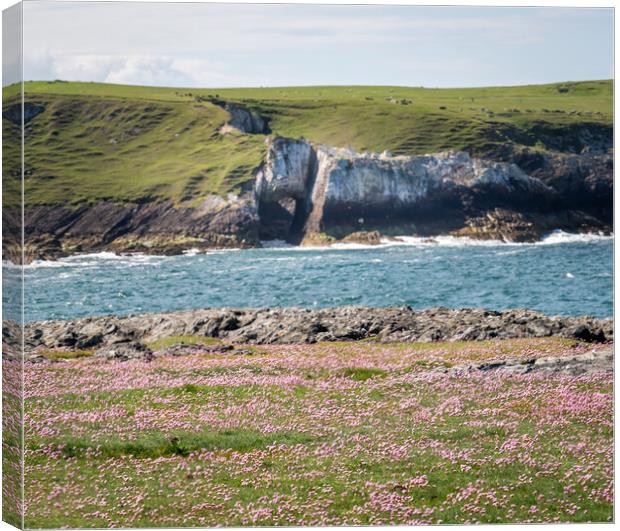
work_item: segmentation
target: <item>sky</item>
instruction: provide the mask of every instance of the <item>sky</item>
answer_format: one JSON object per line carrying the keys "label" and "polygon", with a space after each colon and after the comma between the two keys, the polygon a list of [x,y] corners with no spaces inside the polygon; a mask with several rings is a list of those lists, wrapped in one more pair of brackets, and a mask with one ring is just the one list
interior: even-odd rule
{"label": "sky", "polygon": [[[29,1],[24,3],[24,80],[56,79],[180,87],[243,87],[309,85],[386,85],[452,87],[531,84],[572,80],[613,78],[613,13],[612,9],[463,7],[206,4],[86,3]],[[4,85],[20,78],[17,71],[5,68]]]}

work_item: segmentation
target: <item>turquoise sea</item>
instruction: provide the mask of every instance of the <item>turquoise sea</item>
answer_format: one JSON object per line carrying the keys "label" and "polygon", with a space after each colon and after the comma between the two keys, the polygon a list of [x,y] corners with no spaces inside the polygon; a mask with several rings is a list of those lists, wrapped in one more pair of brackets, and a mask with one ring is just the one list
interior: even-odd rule
{"label": "turquoise sea", "polygon": [[551,315],[591,315],[604,318],[611,317],[613,310],[613,238],[595,235],[572,235],[556,232],[537,244],[514,244],[495,242],[482,242],[446,237],[429,240],[409,238],[376,246],[343,245],[321,248],[288,247],[279,242],[266,242],[264,249],[215,251],[168,257],[142,255],[122,256],[106,253],[74,256],[56,261],[38,261],[25,268],[25,320],[64,319],[105,314],[129,314],[211,307],[258,307],[295,306],[311,308],[345,305],[388,306],[409,305],[416,309],[438,306],[499,308],[524,307],[539,310]]}

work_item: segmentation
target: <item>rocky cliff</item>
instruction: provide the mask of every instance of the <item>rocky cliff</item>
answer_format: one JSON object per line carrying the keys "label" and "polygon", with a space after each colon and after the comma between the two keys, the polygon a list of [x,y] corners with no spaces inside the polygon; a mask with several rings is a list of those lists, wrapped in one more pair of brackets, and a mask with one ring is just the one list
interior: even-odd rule
{"label": "rocky cliff", "polygon": [[210,194],[195,206],[179,206],[169,202],[150,202],[131,204],[122,204],[106,202],[78,207],[40,206],[25,209],[25,258],[27,262],[38,258],[49,259],[70,254],[108,250],[119,252],[140,252],[156,254],[178,254],[189,249],[232,248],[255,247],[260,245],[258,230],[259,220],[255,204],[250,198],[231,195],[225,198]]}
{"label": "rocky cliff", "polygon": [[[104,250],[173,254],[192,248],[257,247],[265,240],[280,239],[296,244],[323,244],[338,240],[378,243],[382,237],[405,235],[432,236],[442,234],[515,241],[535,241],[556,228],[571,232],[611,232],[613,224],[613,139],[610,127],[585,122],[556,130],[547,125],[533,126],[527,137],[506,128],[504,141],[493,142],[465,151],[450,151],[412,156],[365,152],[269,134],[273,114],[258,112],[255,107],[211,97],[193,96],[192,105],[202,113],[204,104],[217,111],[205,115],[214,121],[206,130],[210,136],[188,142],[194,148],[204,141],[213,146],[231,143],[220,166],[225,167],[227,159],[254,148],[256,157],[252,163],[241,160],[222,178],[221,189],[201,191],[196,188],[222,167],[199,169],[176,200],[157,196],[157,184],[142,199],[119,199],[113,188],[95,199],[58,204],[58,200],[30,205],[28,192],[36,183],[59,181],[55,172],[36,174],[36,167],[26,166],[25,260]],[[87,104],[78,116],[70,114],[71,102],[60,100],[46,107],[43,99],[25,104],[26,135],[35,135],[40,119],[52,120],[54,129],[98,117],[110,124],[122,116],[152,118],[152,127],[178,111],[153,105],[127,110],[119,103]],[[13,260],[19,260],[10,236],[20,233],[21,211],[8,205],[3,209],[5,253]],[[2,110],[7,133],[16,133],[21,122],[21,104],[7,104]],[[148,129],[144,124],[103,139],[107,150],[117,149],[119,138],[137,138]],[[20,196],[20,170],[7,171],[5,195]],[[107,129],[97,128],[76,134],[67,145],[72,146],[76,138],[99,138]],[[79,165],[88,157],[79,150],[66,157]],[[170,137],[175,143],[196,120]],[[38,143],[45,146],[59,129]],[[66,184],[62,188],[70,200],[71,190]],[[132,153],[144,149],[147,144],[139,144]],[[174,186],[175,173],[165,184]]]}
{"label": "rocky cliff", "polygon": [[[312,144],[306,140],[277,137],[269,141],[263,163],[257,170],[253,189],[222,197],[210,194],[192,206],[178,206],[169,201],[118,204],[111,201],[81,206],[26,206],[25,215],[26,260],[102,250],[175,254],[191,248],[257,247],[262,240],[280,239],[299,244],[325,243],[336,240],[378,242],[380,236],[452,234],[480,238],[520,241],[534,241],[555,228],[575,232],[610,231],[612,226],[611,183],[601,179],[612,167],[603,155],[562,155],[554,159],[547,155],[533,162],[534,153],[504,153],[504,159],[520,162],[532,170],[528,175],[518,164],[473,157],[464,152],[448,152],[419,156],[393,156],[389,153],[358,153],[350,149]],[[7,228],[16,217],[7,212],[5,218]]]}
{"label": "rocky cliff", "polygon": [[256,177],[255,198],[263,214],[260,218],[263,235],[273,231],[272,222],[279,221],[280,233],[270,235],[294,242],[317,242],[317,236],[340,239],[355,233],[378,231],[384,234],[414,234],[432,235],[449,232],[476,237],[533,242],[550,230],[559,228],[572,231],[609,230],[608,222],[583,212],[566,191],[527,174],[514,163],[475,158],[464,152],[449,152],[420,156],[393,156],[388,153],[357,153],[353,150],[320,145],[315,147],[306,141],[278,138],[271,143],[266,159]]}

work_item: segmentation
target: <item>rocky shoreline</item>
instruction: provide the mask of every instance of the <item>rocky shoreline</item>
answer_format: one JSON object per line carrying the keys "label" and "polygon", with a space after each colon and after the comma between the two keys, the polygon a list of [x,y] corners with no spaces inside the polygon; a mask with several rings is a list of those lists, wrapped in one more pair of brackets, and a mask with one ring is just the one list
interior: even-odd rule
{"label": "rocky shoreline", "polygon": [[[312,310],[293,308],[255,309],[210,309],[120,317],[106,316],[63,321],[41,321],[28,323],[25,328],[24,342],[28,357],[43,349],[90,350],[112,358],[148,357],[149,350],[145,345],[164,338],[193,336],[215,338],[227,343],[246,344],[284,344],[366,340],[384,342],[412,342],[467,341],[497,339],[532,338],[554,336],[601,343],[613,341],[613,321],[586,317],[550,317],[538,312],[522,309],[495,311],[480,309],[459,309],[435,308],[416,311],[409,307],[376,308],[347,306],[343,307]],[[5,353],[14,351],[19,342],[19,328],[6,320],[3,325],[3,341]]]}
{"label": "rocky shoreline", "polygon": [[[534,242],[555,230],[577,233],[611,233],[613,226],[613,158],[605,131],[599,132],[593,150],[582,153],[544,152],[507,145],[502,150],[478,154],[450,151],[430,155],[394,156],[389,153],[359,153],[349,149],[314,144],[303,139],[269,137],[264,160],[239,193],[223,197],[212,193],[188,204],[149,199],[134,203],[119,203],[110,200],[86,205],[26,205],[24,213],[24,258],[27,264],[36,259],[52,259],[78,253],[109,251],[120,253],[179,254],[189,249],[242,248],[260,247],[263,240],[281,240],[300,245],[324,245],[342,241],[378,244],[379,238],[405,235],[428,237],[450,235],[486,240]],[[3,209],[5,254],[14,262],[21,262],[20,237],[21,212]]]}
{"label": "rocky shoreline", "polygon": [[[67,201],[63,203],[24,202],[23,222],[18,197],[6,202],[3,212],[3,245],[6,257],[17,263],[22,261],[21,235],[24,231],[24,260],[53,259],[74,254],[108,251],[119,253],[178,254],[190,249],[245,248],[261,247],[261,241],[277,239],[300,245],[324,245],[340,241],[376,243],[382,238],[402,235],[425,237],[444,235],[518,242],[536,242],[552,231],[610,234],[613,229],[613,127],[587,120],[560,126],[537,122],[527,134],[507,125],[495,124],[488,143],[426,154],[395,148],[398,154],[357,150],[340,145],[327,145],[299,137],[282,136],[270,128],[270,116],[240,102],[222,100],[219,96],[195,97],[195,103],[215,106],[229,114],[213,133],[213,139],[221,139],[232,132],[236,135],[259,136],[264,139],[262,154],[243,167],[243,180],[226,192],[207,192],[174,199],[153,192],[125,201],[114,198],[113,189],[107,197],[87,202]],[[24,121],[33,127],[50,111],[43,99],[24,103]],[[20,125],[21,104],[14,103],[3,108],[4,125]],[[54,179],[53,175],[42,175],[39,179]],[[13,177],[20,178],[20,171],[14,170]],[[27,168],[26,179],[35,170]]]}

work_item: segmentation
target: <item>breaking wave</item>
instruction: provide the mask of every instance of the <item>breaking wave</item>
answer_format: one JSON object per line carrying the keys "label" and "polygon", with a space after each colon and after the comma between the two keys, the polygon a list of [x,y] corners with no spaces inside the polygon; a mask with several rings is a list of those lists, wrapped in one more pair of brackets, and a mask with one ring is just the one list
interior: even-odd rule
{"label": "breaking wave", "polygon": [[512,246],[517,247],[527,246],[584,243],[613,240],[613,235],[596,234],[592,233],[577,234],[556,230],[537,242],[522,243],[498,240],[483,240],[466,237],[446,236],[423,237],[417,236],[398,236],[387,238],[382,238],[380,244],[345,243],[341,242],[326,245],[294,246],[282,240],[261,241],[263,249],[293,251],[350,250],[375,249],[398,246],[429,247],[437,246],[452,247],[469,247],[473,246],[484,247]]}

